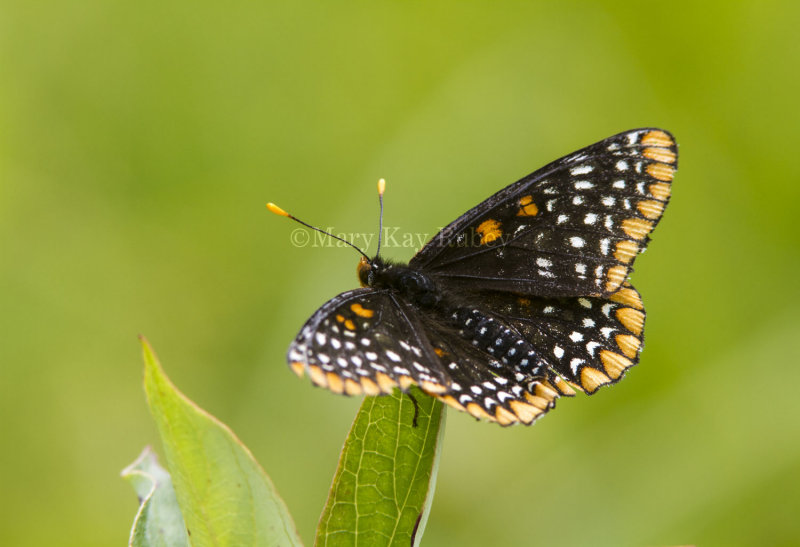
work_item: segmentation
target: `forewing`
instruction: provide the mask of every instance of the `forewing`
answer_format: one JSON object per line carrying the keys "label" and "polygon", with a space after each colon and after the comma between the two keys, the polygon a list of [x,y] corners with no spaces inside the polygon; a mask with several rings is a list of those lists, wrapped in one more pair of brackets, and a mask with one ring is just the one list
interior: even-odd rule
{"label": "forewing", "polygon": [[466,213],[438,233],[411,261],[410,266],[426,270],[441,286],[458,290],[479,288],[545,296],[607,296],[617,291],[630,274],[635,256],[644,249],[670,197],[672,179],[677,166],[677,146],[671,135],[664,130],[648,128],[633,130],[613,136],[558,160],[505,188]]}
{"label": "forewing", "polygon": [[287,357],[291,367],[300,376],[307,373],[315,384],[337,393],[377,395],[381,393],[389,393],[397,386],[404,390],[415,383],[428,393],[444,393],[449,385],[449,376],[439,364],[436,354],[413,316],[413,311],[388,291],[362,288],[340,294],[321,307],[306,323],[290,346]]}

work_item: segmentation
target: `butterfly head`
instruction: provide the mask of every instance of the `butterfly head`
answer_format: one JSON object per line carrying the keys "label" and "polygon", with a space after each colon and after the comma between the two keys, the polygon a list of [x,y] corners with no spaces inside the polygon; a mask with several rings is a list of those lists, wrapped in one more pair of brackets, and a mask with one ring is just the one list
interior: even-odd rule
{"label": "butterfly head", "polygon": [[371,276],[372,265],[369,260],[365,257],[361,257],[357,265],[357,273],[360,284],[363,287],[368,287],[370,283],[372,275]]}
{"label": "butterfly head", "polygon": [[386,265],[380,257],[376,256],[370,260],[363,256],[362,256],[357,265],[357,273],[360,284],[363,287],[371,287],[375,285],[381,273],[386,267]]}

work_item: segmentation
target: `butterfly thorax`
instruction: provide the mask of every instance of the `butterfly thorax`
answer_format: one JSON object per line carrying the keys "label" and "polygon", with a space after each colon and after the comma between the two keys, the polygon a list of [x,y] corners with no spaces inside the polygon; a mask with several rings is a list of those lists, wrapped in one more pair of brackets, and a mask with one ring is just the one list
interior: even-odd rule
{"label": "butterfly thorax", "polygon": [[514,371],[539,372],[537,367],[541,363],[532,345],[521,337],[505,322],[486,313],[438,287],[432,278],[424,272],[404,264],[389,262],[377,257],[368,262],[362,258],[357,269],[362,286],[378,289],[389,289],[395,292],[407,302],[426,310],[429,318],[437,322],[440,326],[469,343],[477,349],[485,352],[492,356],[490,366],[511,365]]}
{"label": "butterfly thorax", "polygon": [[376,256],[369,262],[363,257],[358,265],[357,269],[359,280],[362,286],[378,289],[390,289],[397,292],[415,304],[425,308],[436,306],[441,300],[441,293],[432,279],[422,271],[412,268],[405,264],[390,262]]}

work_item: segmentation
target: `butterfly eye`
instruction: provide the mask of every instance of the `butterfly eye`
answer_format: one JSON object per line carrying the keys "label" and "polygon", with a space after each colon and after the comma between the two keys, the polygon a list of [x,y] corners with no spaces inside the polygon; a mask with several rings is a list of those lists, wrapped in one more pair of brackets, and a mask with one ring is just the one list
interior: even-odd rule
{"label": "butterfly eye", "polygon": [[357,273],[360,283],[362,287],[367,287],[372,285],[373,277],[373,271],[372,273],[373,266],[368,262],[366,258],[362,257],[359,262],[357,266]]}

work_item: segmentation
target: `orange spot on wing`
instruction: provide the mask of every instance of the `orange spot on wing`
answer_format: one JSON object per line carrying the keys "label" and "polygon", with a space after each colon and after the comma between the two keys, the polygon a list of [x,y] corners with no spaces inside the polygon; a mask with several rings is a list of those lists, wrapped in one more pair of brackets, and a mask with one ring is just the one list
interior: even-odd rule
{"label": "orange spot on wing", "polygon": [[513,424],[518,422],[517,416],[504,408],[500,406],[498,406],[495,412],[495,418],[497,422],[501,425],[505,426]]}
{"label": "orange spot on wing", "polygon": [[606,291],[611,292],[616,291],[622,284],[628,273],[628,269],[626,266],[618,265],[608,269],[607,276]]}
{"label": "orange spot on wing", "polygon": [[384,373],[378,372],[376,375],[376,379],[379,386],[381,390],[385,393],[392,393],[397,384],[393,379]]}
{"label": "orange spot on wing", "polygon": [[650,200],[642,200],[637,203],[637,208],[642,215],[649,219],[656,219],[660,217],[664,209],[664,204],[662,201]]}
{"label": "orange spot on wing", "polygon": [[644,219],[634,218],[628,218],[623,220],[621,226],[623,231],[630,237],[634,239],[641,240],[645,238],[653,229],[653,223]]}
{"label": "orange spot on wing", "polygon": [[623,356],[608,350],[603,350],[600,354],[601,360],[606,371],[611,379],[618,379],[626,369],[632,366],[632,362]]}
{"label": "orange spot on wing", "polygon": [[400,376],[398,379],[398,384],[402,390],[406,390],[410,387],[416,383],[412,377],[408,376]]}
{"label": "orange spot on wing", "polygon": [[308,367],[308,372],[312,382],[319,386],[323,387],[327,387],[327,383],[326,379],[325,374],[319,366],[312,365]]}
{"label": "orange spot on wing", "polygon": [[355,330],[355,326],[354,322],[350,319],[347,319],[344,323],[345,327],[350,330]]}
{"label": "orange spot on wing", "polygon": [[447,388],[445,386],[431,382],[431,381],[424,380],[419,383],[421,389],[426,392],[430,394],[441,394],[447,392]]}
{"label": "orange spot on wing", "polygon": [[557,390],[540,383],[537,383],[534,388],[534,393],[536,396],[544,398],[550,401],[552,401],[557,398],[559,394]]}
{"label": "orange spot on wing", "polygon": [[600,371],[586,365],[581,371],[581,382],[584,388],[588,393],[592,393],[597,390],[601,386],[611,382],[611,380],[607,375]]}
{"label": "orange spot on wing", "polygon": [[546,410],[550,407],[551,401],[545,398],[536,396],[529,393],[525,391],[524,395],[528,403],[542,410]]}
{"label": "orange spot on wing", "polygon": [[363,389],[364,393],[370,396],[376,396],[380,394],[381,390],[377,384],[368,378],[361,378],[361,385]]}
{"label": "orange spot on wing", "polygon": [[336,374],[332,372],[329,372],[326,374],[328,382],[328,388],[335,393],[340,394],[344,392],[344,384],[341,378]]}
{"label": "orange spot on wing", "polygon": [[568,396],[574,396],[576,393],[571,384],[565,381],[558,377],[554,379],[553,387],[558,390],[561,395]]}
{"label": "orange spot on wing", "polygon": [[676,155],[672,150],[665,148],[645,148],[642,153],[646,157],[655,161],[666,163],[674,163],[677,159]]}
{"label": "orange spot on wing", "polygon": [[533,216],[537,215],[539,210],[535,203],[533,203],[533,198],[529,195],[525,196],[519,200],[520,209],[517,213],[517,216]]}
{"label": "orange spot on wing", "polygon": [[644,324],[644,313],[640,311],[630,308],[620,308],[615,313],[617,318],[623,326],[636,335],[641,335]]}
{"label": "orange spot on wing", "polygon": [[290,366],[293,371],[298,377],[302,378],[304,375],[305,365],[301,362],[291,362]]}
{"label": "orange spot on wing", "polygon": [[350,396],[359,395],[362,393],[362,386],[358,383],[353,380],[349,378],[345,380],[344,385],[345,393]]}
{"label": "orange spot on wing", "polygon": [[481,235],[481,244],[488,244],[502,236],[501,224],[498,220],[488,219],[480,224],[475,230]]}
{"label": "orange spot on wing", "polygon": [[636,357],[641,343],[640,339],[635,336],[622,334],[615,337],[615,341],[623,354],[632,359]]}
{"label": "orange spot on wing", "polygon": [[664,163],[651,163],[646,168],[647,173],[658,180],[668,182],[673,180],[675,168]]}
{"label": "orange spot on wing", "polygon": [[674,142],[670,135],[663,131],[659,130],[654,130],[647,133],[642,137],[641,144],[647,146],[670,147],[674,145]]}
{"label": "orange spot on wing", "polygon": [[534,421],[537,417],[543,413],[543,411],[533,406],[517,400],[512,400],[508,404],[521,421],[526,424],[529,424]]}
{"label": "orange spot on wing", "polygon": [[468,404],[466,408],[467,412],[476,418],[481,418],[486,419],[492,421],[496,421],[496,419],[485,411],[483,408],[476,403],[473,402]]}
{"label": "orange spot on wing", "polygon": [[617,242],[614,257],[618,260],[626,264],[630,263],[636,256],[639,250],[639,246],[634,241],[627,240]]}
{"label": "orange spot on wing", "polygon": [[662,201],[666,201],[670,197],[671,193],[671,185],[664,182],[659,183],[655,183],[648,186],[648,190],[651,195],[657,199]]}
{"label": "orange spot on wing", "polygon": [[617,292],[609,297],[609,299],[615,302],[623,304],[640,310],[643,309],[643,304],[641,298],[635,289],[626,287],[621,289]]}
{"label": "orange spot on wing", "polygon": [[462,412],[467,410],[451,395],[446,395],[448,396],[438,397],[440,400],[452,407]]}
{"label": "orange spot on wing", "polygon": [[369,318],[373,316],[375,312],[372,310],[364,308],[360,303],[353,303],[350,307],[353,312],[360,317]]}

